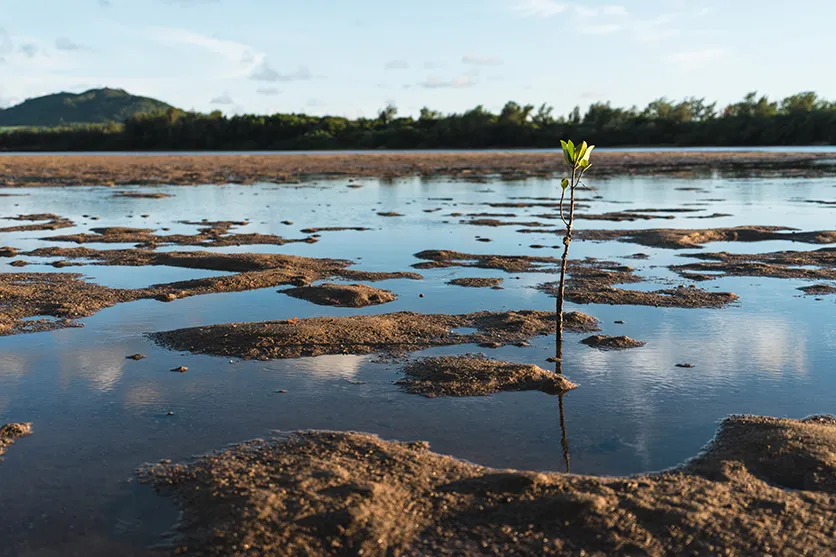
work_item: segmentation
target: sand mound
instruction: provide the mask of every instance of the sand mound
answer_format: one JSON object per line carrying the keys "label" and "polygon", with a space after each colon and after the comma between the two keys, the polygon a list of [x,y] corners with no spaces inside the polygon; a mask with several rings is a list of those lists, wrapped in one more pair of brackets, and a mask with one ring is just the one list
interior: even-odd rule
{"label": "sand mound", "polygon": [[319,285],[295,288],[280,291],[280,293],[306,300],[318,305],[356,308],[383,304],[396,300],[397,296],[390,291],[359,284],[345,285],[329,283]]}
{"label": "sand mound", "polygon": [[402,369],[407,377],[397,383],[410,394],[420,394],[431,398],[443,396],[476,396],[487,395],[503,391],[517,391],[538,390],[551,394],[558,394],[566,392],[578,386],[562,376],[534,365],[493,360],[479,354],[467,354],[456,356],[448,356],[424,358],[408,364]]}
{"label": "sand mound", "polygon": [[245,443],[188,464],[160,464],[143,467],[139,475],[164,493],[174,494],[184,508],[179,554],[194,555],[624,555],[832,555],[836,525],[836,421],[821,420],[799,421],[735,416],[725,421],[705,453],[677,471],[626,478],[610,478],[490,469],[430,452],[427,444],[390,442],[358,433],[299,432],[280,439]]}

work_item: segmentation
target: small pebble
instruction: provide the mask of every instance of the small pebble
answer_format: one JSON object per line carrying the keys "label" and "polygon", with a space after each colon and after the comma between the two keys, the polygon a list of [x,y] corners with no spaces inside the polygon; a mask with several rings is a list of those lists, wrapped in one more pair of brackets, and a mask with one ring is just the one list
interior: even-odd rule
{"label": "small pebble", "polygon": [[277,390],[276,393],[283,394],[287,393],[287,390]]}
{"label": "small pebble", "polygon": [[622,324],[622,325],[626,323],[622,320],[617,320],[613,322],[616,324]]}
{"label": "small pebble", "polygon": [[424,298],[424,294],[422,292],[420,295],[419,293],[419,298]]}
{"label": "small pebble", "polygon": [[694,368],[695,366],[695,364],[689,363],[679,363],[681,364],[676,364],[676,367],[683,368]]}
{"label": "small pebble", "polygon": [[129,359],[137,361],[145,358],[145,356],[137,353],[138,354],[135,354],[127,356],[127,359]]}
{"label": "small pebble", "polygon": [[502,343],[496,342],[484,342],[486,343],[482,343],[478,346],[485,348],[490,348],[494,349],[503,347]]}
{"label": "small pebble", "polygon": [[558,362],[558,359],[555,357],[550,357],[545,360],[550,363],[554,363]]}
{"label": "small pebble", "polygon": [[186,372],[190,369],[189,368],[185,366],[178,366],[180,367],[173,368],[169,371],[174,372],[184,373]]}
{"label": "small pebble", "polygon": [[169,412],[168,411],[167,416],[173,416],[174,414],[174,412]]}

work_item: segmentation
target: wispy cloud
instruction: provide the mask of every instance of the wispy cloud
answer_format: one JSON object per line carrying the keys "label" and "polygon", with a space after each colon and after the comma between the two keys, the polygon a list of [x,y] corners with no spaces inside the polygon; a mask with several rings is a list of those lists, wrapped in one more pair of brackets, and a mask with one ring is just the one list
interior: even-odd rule
{"label": "wispy cloud", "polygon": [[710,64],[727,56],[727,51],[721,48],[707,48],[705,49],[673,53],[666,57],[666,60],[673,63],[686,70],[696,70]]}
{"label": "wispy cloud", "polygon": [[265,87],[263,88],[259,88],[255,91],[260,95],[271,96],[279,95],[283,92],[279,89],[274,87]]}
{"label": "wispy cloud", "polygon": [[221,77],[233,78],[246,76],[260,63],[264,60],[265,55],[248,45],[240,42],[219,38],[198,33],[187,29],[163,27],[153,27],[148,32],[151,39],[166,46],[174,47],[180,46],[197,50],[201,50],[212,55],[214,60],[219,60],[228,67],[228,74]]}
{"label": "wispy cloud", "polygon": [[462,57],[462,64],[481,66],[498,66],[503,64],[502,59],[494,57],[484,56],[468,55]]}
{"label": "wispy cloud", "polygon": [[234,101],[227,92],[217,97],[211,99],[210,103],[216,105],[230,105],[234,104]]}
{"label": "wispy cloud", "polygon": [[249,76],[251,80],[270,82],[281,82],[304,81],[311,80],[313,77],[309,69],[305,66],[299,66],[295,71],[287,73],[282,73],[270,67],[266,60],[262,60],[260,64],[253,69]]}
{"label": "wispy cloud", "polygon": [[554,0],[514,0],[512,4],[512,10],[519,15],[525,17],[534,17],[545,18],[552,17],[565,12],[570,9],[570,5],[565,3]]}
{"label": "wispy cloud", "polygon": [[476,84],[476,79],[472,76],[460,76],[450,80],[446,80],[436,77],[430,77],[418,84],[422,87],[431,89],[448,88],[453,88],[455,89],[471,87]]}
{"label": "wispy cloud", "polygon": [[74,51],[81,50],[85,48],[85,46],[79,43],[73,41],[67,37],[59,37],[55,42],[55,48],[59,50],[66,51]]}
{"label": "wispy cloud", "polygon": [[387,62],[384,67],[387,70],[402,70],[409,69],[410,65],[406,60],[401,59],[392,60]]}

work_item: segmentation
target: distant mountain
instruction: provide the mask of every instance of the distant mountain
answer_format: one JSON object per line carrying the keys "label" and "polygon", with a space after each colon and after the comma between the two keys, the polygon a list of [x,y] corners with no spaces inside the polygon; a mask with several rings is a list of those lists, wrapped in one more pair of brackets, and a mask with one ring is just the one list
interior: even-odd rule
{"label": "distant mountain", "polygon": [[27,126],[47,127],[72,124],[86,124],[116,122],[122,122],[136,113],[164,111],[172,107],[165,103],[154,99],[132,95],[121,89],[104,88],[90,90],[80,94],[60,93],[29,99],[18,105],[0,111],[0,127]]}

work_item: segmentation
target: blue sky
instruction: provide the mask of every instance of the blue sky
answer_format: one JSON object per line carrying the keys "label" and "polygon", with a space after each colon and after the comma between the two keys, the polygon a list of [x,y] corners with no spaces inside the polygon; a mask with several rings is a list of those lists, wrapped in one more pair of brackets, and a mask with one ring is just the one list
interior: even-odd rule
{"label": "blue sky", "polygon": [[775,0],[670,0],[565,2],[558,0],[143,0],[0,0],[0,108],[42,94],[107,86],[155,97],[186,109],[231,113],[301,112],[371,117],[390,101],[403,113],[416,113],[423,106],[449,112],[465,110],[479,104],[496,111],[508,100],[534,104],[548,102],[561,114],[596,101],[610,100],[617,105],[644,105],[661,95],[676,99],[692,95],[728,103],[755,89],[776,98],[807,89],[836,99],[836,77],[830,58],[836,51],[836,4],[823,0],[798,3]]}

